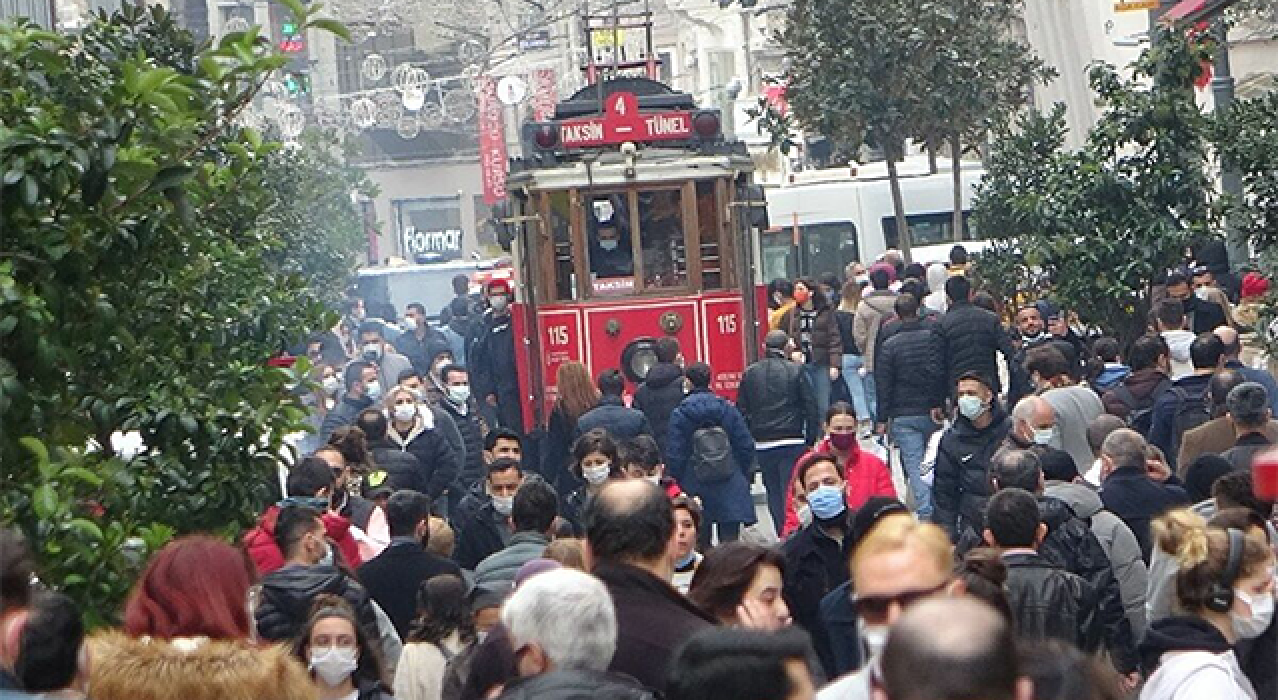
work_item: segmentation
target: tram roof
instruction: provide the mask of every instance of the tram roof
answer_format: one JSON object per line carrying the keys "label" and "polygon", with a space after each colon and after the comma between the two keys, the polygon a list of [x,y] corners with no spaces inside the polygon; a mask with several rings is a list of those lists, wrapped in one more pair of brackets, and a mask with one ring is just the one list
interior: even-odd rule
{"label": "tram roof", "polygon": [[737,176],[755,169],[744,149],[725,149],[721,152],[694,152],[684,149],[645,148],[633,160],[618,151],[603,151],[590,158],[577,158],[544,165],[529,164],[524,168],[513,168],[508,180],[508,189],[522,188],[535,191],[593,187],[611,187],[679,182]]}

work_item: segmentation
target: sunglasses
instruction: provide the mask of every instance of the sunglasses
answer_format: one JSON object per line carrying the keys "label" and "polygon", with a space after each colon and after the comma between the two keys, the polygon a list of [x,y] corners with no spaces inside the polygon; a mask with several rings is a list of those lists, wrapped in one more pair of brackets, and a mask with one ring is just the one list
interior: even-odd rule
{"label": "sunglasses", "polygon": [[937,594],[945,588],[949,581],[945,581],[931,588],[900,592],[895,594],[872,596],[862,596],[856,593],[852,595],[852,601],[856,612],[863,619],[870,622],[879,622],[887,616],[890,608],[895,603],[901,608],[906,608],[921,599]]}

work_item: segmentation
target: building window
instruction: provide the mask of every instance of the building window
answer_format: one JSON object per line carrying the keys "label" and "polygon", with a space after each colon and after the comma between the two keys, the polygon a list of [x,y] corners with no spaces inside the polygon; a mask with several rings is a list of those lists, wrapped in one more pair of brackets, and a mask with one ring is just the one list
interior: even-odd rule
{"label": "building window", "polygon": [[393,212],[395,219],[400,253],[406,261],[422,263],[459,259],[462,255],[464,231],[461,222],[461,198],[457,195],[398,200],[393,200]]}

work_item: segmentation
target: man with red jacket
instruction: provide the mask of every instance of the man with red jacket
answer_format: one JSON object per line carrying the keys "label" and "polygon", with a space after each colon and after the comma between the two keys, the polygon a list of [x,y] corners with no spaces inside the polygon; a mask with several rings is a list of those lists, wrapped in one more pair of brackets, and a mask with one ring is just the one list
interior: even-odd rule
{"label": "man with red jacket", "polygon": [[304,459],[290,470],[286,483],[287,499],[268,508],[257,525],[244,536],[243,543],[255,565],[260,577],[284,567],[285,560],[275,540],[275,525],[282,505],[289,504],[310,505],[321,511],[326,537],[335,543],[347,565],[353,569],[362,563],[357,542],[350,531],[352,525],[349,519],[329,510],[330,497],[335,490],[335,476],[329,464],[320,458],[312,456]]}
{"label": "man with red jacket", "polygon": [[[857,437],[858,424],[854,409],[850,404],[841,401],[833,404],[828,410],[826,420],[823,426],[826,436],[815,445],[813,449],[798,460],[797,465],[805,463],[810,456],[817,453],[830,455],[843,467],[846,505],[850,511],[855,511],[869,499],[876,496],[897,497],[886,462],[876,455],[861,449]],[[793,492],[798,475],[793,471],[787,487],[786,514],[783,537],[787,537],[803,525],[794,508]]]}

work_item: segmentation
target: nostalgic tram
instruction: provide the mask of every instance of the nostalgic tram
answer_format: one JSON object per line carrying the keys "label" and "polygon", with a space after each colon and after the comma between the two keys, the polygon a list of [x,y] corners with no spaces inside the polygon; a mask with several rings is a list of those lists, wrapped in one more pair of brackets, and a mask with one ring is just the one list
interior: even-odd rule
{"label": "nostalgic tram", "polygon": [[742,371],[757,355],[765,328],[764,292],[754,268],[753,231],[767,227],[762,191],[751,184],[752,162],[743,145],[723,139],[719,111],[698,109],[691,97],[646,77],[616,77],[591,84],[557,106],[552,120],[523,125],[524,157],[513,161],[507,185],[510,207],[507,218],[518,288],[514,310],[519,368],[527,428],[543,424],[556,396],[556,371],[565,361],[581,361],[596,376],[608,368],[620,368],[634,390],[655,360],[653,344],[661,336],[676,337],[686,362],[704,361],[713,368],[713,390],[734,397]]}

